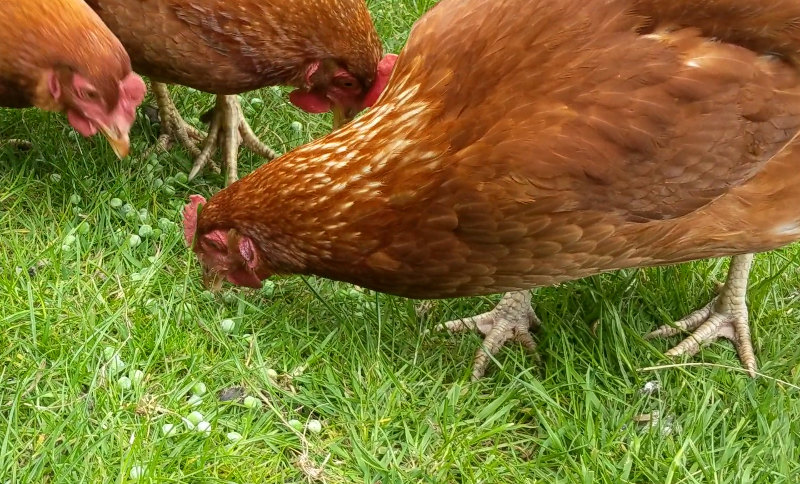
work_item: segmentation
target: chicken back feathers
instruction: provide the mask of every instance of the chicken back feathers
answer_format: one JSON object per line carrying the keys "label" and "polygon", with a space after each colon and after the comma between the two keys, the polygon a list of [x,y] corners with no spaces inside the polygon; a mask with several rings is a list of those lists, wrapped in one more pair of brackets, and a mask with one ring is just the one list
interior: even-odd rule
{"label": "chicken back feathers", "polygon": [[305,86],[307,61],[329,59],[339,63],[367,88],[374,80],[382,50],[380,41],[363,0],[303,0],[287,1],[265,0],[153,0],[133,2],[125,0],[87,0],[90,4],[119,37],[130,54],[136,71],[159,82],[181,84],[214,94],[235,94],[271,85],[289,85],[300,87]]}
{"label": "chicken back feathers", "polygon": [[[800,128],[800,79],[794,58],[800,50],[800,6],[784,0],[748,2],[748,8],[734,8],[731,0],[669,3],[627,0],[444,0],[417,22],[376,107],[348,126],[277,159],[213,196],[194,219],[201,197],[186,206],[187,236],[205,269],[235,283],[280,273],[314,274],[408,297],[453,297],[526,289],[627,267],[656,265],[772,249],[800,239],[800,160],[796,138]],[[239,250],[243,240],[251,240],[256,252]]]}

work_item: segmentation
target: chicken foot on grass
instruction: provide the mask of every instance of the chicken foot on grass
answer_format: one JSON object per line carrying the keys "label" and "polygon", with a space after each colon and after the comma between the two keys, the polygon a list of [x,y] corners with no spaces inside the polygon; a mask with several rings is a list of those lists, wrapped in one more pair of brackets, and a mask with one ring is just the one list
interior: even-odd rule
{"label": "chicken foot on grass", "polygon": [[732,257],[726,281],[715,298],[705,306],[671,325],[663,325],[645,336],[645,338],[667,338],[686,331],[694,331],[687,338],[664,354],[668,356],[694,355],[704,346],[721,337],[728,339],[734,344],[744,368],[751,377],[755,377],[757,366],[751,339],[746,300],[746,294],[748,278],[754,255],[746,254]]}
{"label": "chicken foot on grass", "polygon": [[237,163],[239,145],[243,145],[255,153],[270,160],[277,156],[275,152],[259,140],[243,116],[241,107],[236,95],[218,95],[207,134],[188,124],[183,120],[169,96],[166,85],[153,82],[152,86],[159,108],[159,113],[166,134],[159,138],[159,146],[165,150],[175,138],[190,151],[195,160],[189,175],[190,181],[209,163],[217,173],[220,168],[210,159],[219,146],[222,152],[222,160],[226,170],[226,186],[238,180]]}
{"label": "chicken foot on grass", "polygon": [[535,314],[531,305],[531,291],[507,292],[493,310],[472,317],[454,320],[444,323],[445,328],[454,332],[476,330],[485,336],[481,347],[477,350],[473,366],[472,379],[477,380],[483,376],[491,356],[495,355],[507,341],[515,341],[521,343],[528,351],[533,351],[537,348],[529,329],[539,327],[542,323]]}

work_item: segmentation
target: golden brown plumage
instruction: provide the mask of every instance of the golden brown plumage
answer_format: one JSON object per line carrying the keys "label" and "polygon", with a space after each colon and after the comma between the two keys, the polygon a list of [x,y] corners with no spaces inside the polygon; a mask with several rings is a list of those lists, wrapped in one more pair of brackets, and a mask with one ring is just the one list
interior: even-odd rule
{"label": "golden brown plumage", "polygon": [[117,155],[127,155],[129,145],[128,132],[135,116],[135,109],[144,97],[145,88],[141,78],[132,73],[128,56],[120,43],[92,10],[81,0],[11,0],[3,4],[0,14],[0,106],[18,108],[32,106],[51,111],[64,111],[73,127],[86,137],[100,130],[108,137]]}
{"label": "golden brown plumage", "polygon": [[[180,84],[218,95],[231,95],[271,85],[286,85],[298,88],[291,98],[299,107],[314,112],[335,111],[342,120],[349,119],[362,109],[366,94],[375,80],[382,49],[381,44],[363,0],[297,0],[293,1],[257,0],[155,0],[132,2],[128,0],[88,0],[90,4],[118,36],[130,54],[135,70],[159,83]],[[268,158],[274,157],[272,151],[258,141],[241,115],[238,103],[234,97],[219,97],[217,119],[208,134],[218,127],[221,131],[211,136],[192,172],[192,176],[200,170],[216,146],[215,137],[227,138],[224,156],[227,161],[229,182],[236,178],[235,162],[239,139],[229,139],[226,129],[233,133],[238,129],[246,144]],[[200,156],[200,150],[186,136],[200,137],[200,133],[184,124],[168,99],[164,86],[155,85],[165,124],[180,133],[196,156]]]}
{"label": "golden brown plumage", "polygon": [[[800,4],[782,0],[756,2],[758,7],[732,9],[732,1],[673,2],[674,8],[664,8],[661,2],[622,0],[443,0],[416,24],[383,96],[372,110],[346,127],[269,163],[211,198],[194,221],[198,197],[187,208],[187,236],[206,269],[238,284],[255,285],[273,273],[316,274],[407,297],[442,298],[524,290],[627,267],[650,266],[769,250],[800,239],[800,156],[795,138],[800,130],[800,75],[794,61],[800,46]],[[513,334],[528,330],[516,324]]]}

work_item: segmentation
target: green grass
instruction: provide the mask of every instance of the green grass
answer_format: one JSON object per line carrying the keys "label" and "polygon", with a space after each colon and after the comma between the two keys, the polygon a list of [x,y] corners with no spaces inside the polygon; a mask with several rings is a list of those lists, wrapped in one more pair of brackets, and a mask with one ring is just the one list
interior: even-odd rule
{"label": "green grass", "polygon": [[[536,291],[534,300],[545,325],[538,334],[540,363],[514,345],[501,351],[484,381],[469,382],[472,358],[480,340],[477,335],[426,333],[436,322],[489,309],[497,297],[437,302],[424,320],[415,316],[414,301],[354,290],[348,285],[312,278],[281,278],[261,291],[227,287],[220,297],[203,291],[197,264],[181,240],[179,210],[190,193],[212,194],[223,182],[216,174],[182,184],[191,162],[179,147],[151,159],[140,155],[117,161],[105,140],[75,137],[62,117],[29,110],[0,110],[0,136],[32,139],[37,146],[27,153],[0,148],[0,483],[126,482],[133,466],[143,466],[142,482],[304,482],[321,466],[320,482],[419,483],[615,482],[694,483],[800,482],[800,390],[800,350],[798,246],[757,257],[748,296],[757,356],[765,377],[754,380],[721,365],[739,367],[730,345],[718,342],[690,361],[704,365],[641,371],[645,367],[672,363],[661,354],[675,341],[643,341],[641,334],[705,304],[712,295],[712,281],[724,278],[726,261],[707,261],[666,268],[619,272]],[[286,103],[282,90],[268,89],[244,96],[244,110],[260,137],[284,152],[329,130],[330,117],[303,115]],[[391,51],[400,48],[412,22],[432,2],[372,2],[377,24]],[[212,97],[178,88],[174,98],[188,119],[211,107]],[[217,392],[237,385],[263,401],[260,409],[218,400]],[[141,117],[132,133],[134,153],[142,154],[158,131]],[[185,429],[180,419],[195,409],[213,425],[209,437]],[[144,224],[137,211],[145,209],[149,225],[164,232],[130,248],[126,240]],[[322,432],[298,435],[286,424],[289,419],[322,421]],[[198,407],[190,407],[186,400],[196,381],[204,381],[209,390]],[[113,347],[127,367],[113,376],[103,349]],[[144,380],[127,391],[118,388],[118,376],[144,371]],[[634,419],[655,410],[663,423],[650,429]],[[243,175],[261,161],[245,153],[239,166]],[[109,201],[117,197],[135,209],[128,218]],[[661,384],[660,392],[649,396],[639,391],[651,379]],[[219,321],[231,317],[237,324],[231,333],[222,332]],[[160,429],[169,422],[182,430],[167,438]],[[245,438],[233,444],[225,436],[234,430]],[[293,120],[304,124],[301,133],[289,128]],[[276,382],[268,378],[268,368],[279,373]]]}

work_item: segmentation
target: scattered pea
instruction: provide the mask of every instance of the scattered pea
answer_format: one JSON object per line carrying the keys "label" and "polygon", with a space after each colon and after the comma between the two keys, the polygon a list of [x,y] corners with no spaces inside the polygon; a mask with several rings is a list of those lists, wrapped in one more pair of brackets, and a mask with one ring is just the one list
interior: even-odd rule
{"label": "scattered pea", "polygon": [[138,234],[140,238],[146,238],[152,235],[153,231],[152,227],[148,224],[144,224],[139,227]]}
{"label": "scattered pea", "polygon": [[70,234],[70,235],[65,236],[64,241],[63,239],[63,244],[68,246],[71,245],[75,242],[76,238],[75,236]]}
{"label": "scattered pea", "polygon": [[50,180],[54,183],[58,183],[61,179],[61,175],[57,173],[52,173],[50,176]]}
{"label": "scattered pea", "polygon": [[113,208],[118,208],[122,207],[123,203],[121,199],[114,197],[116,198],[112,198],[109,202],[109,205]]}
{"label": "scattered pea", "polygon": [[116,349],[114,347],[108,346],[104,348],[103,353],[106,359],[106,360],[110,360],[114,357],[116,353]]}
{"label": "scattered pea", "polygon": [[119,373],[121,371],[127,366],[119,356],[115,356],[109,361],[108,366],[109,371],[113,374]]}
{"label": "scattered pea", "polygon": [[317,433],[321,432],[322,426],[320,421],[316,419],[313,419],[308,421],[306,427],[308,431],[313,433]]}
{"label": "scattered pea", "polygon": [[292,428],[298,431],[302,431],[303,427],[302,423],[298,420],[296,419],[292,419],[288,421],[288,425]]}
{"label": "scattered pea", "polygon": [[123,390],[129,390],[132,386],[132,382],[130,378],[125,376],[121,376],[117,381],[118,386]]}
{"label": "scattered pea", "polygon": [[131,374],[131,379],[134,385],[139,385],[143,380],[144,376],[144,372],[141,370],[136,369],[138,370],[133,371],[132,376]]}
{"label": "scattered pea", "polygon": [[123,205],[122,205],[120,209],[120,212],[126,215],[127,214],[135,211],[134,207],[131,204],[127,203]]}
{"label": "scattered pea", "polygon": [[82,235],[88,235],[90,228],[87,222],[81,222],[78,226],[77,229],[78,233]]}
{"label": "scattered pea", "polygon": [[188,181],[188,176],[187,174],[183,172],[178,172],[174,177],[174,178],[177,183],[186,184]]}
{"label": "scattered pea", "polygon": [[128,240],[128,243],[131,248],[138,246],[141,242],[141,239],[139,235],[135,234],[131,234]]}
{"label": "scattered pea", "polygon": [[234,329],[235,325],[234,321],[231,319],[223,319],[220,323],[221,328],[224,332],[229,333]]}
{"label": "scattered pea", "polygon": [[204,416],[199,412],[198,411],[194,411],[187,415],[186,420],[192,423],[192,424],[196,426],[197,425],[204,420]]}
{"label": "scattered pea", "polygon": [[72,194],[70,198],[70,203],[74,205],[76,205],[80,204],[81,200],[81,199],[80,195],[76,194]]}
{"label": "scattered pea", "polygon": [[138,480],[143,476],[144,472],[144,470],[143,466],[139,465],[135,465],[131,467],[129,474],[131,479],[134,480]]}
{"label": "scattered pea", "polygon": [[252,396],[248,396],[244,398],[243,403],[245,406],[252,409],[259,408],[261,405],[260,401],[256,398]]}
{"label": "scattered pea", "polygon": [[177,431],[177,430],[174,424],[169,423],[162,425],[162,433],[167,437],[175,435]]}
{"label": "scattered pea", "polygon": [[211,435],[210,434],[211,430],[211,425],[209,422],[205,421],[201,421],[196,425],[196,429],[197,431],[205,434],[205,436]]}
{"label": "scattered pea", "polygon": [[188,404],[191,406],[196,406],[200,405],[203,401],[202,397],[201,397],[197,395],[191,395],[188,399]]}
{"label": "scattered pea", "polygon": [[261,293],[265,296],[267,297],[271,297],[274,293],[275,289],[275,284],[273,281],[267,280],[265,281],[264,281],[261,289]]}
{"label": "scattered pea", "polygon": [[143,208],[138,210],[138,215],[140,222],[144,223],[148,221],[149,219],[149,213],[147,209]]}
{"label": "scattered pea", "polygon": [[205,384],[202,382],[198,381],[193,385],[192,390],[193,394],[198,396],[202,396],[203,395],[207,392],[207,388]]}
{"label": "scattered pea", "polygon": [[169,185],[165,184],[162,188],[162,190],[166,195],[171,196],[175,195],[175,188]]}
{"label": "scattered pea", "polygon": [[235,442],[240,440],[243,438],[241,434],[237,432],[233,431],[227,433],[226,436],[230,441]]}
{"label": "scattered pea", "polygon": [[296,132],[300,133],[303,129],[303,124],[298,121],[293,121],[290,125],[291,129]]}
{"label": "scattered pea", "polygon": [[275,380],[278,378],[278,374],[277,371],[271,368],[267,369],[265,373],[266,373],[267,377],[271,379],[271,380]]}

